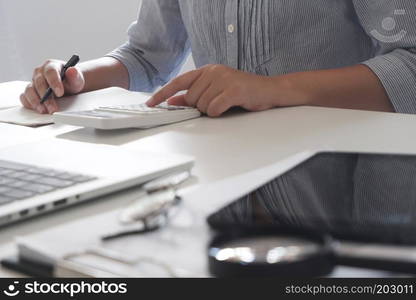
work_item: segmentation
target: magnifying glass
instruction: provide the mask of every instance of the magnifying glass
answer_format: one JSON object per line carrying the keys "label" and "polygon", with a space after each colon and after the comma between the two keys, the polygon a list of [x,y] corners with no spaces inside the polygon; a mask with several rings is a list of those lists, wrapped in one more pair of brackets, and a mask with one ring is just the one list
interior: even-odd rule
{"label": "magnifying glass", "polygon": [[261,229],[248,229],[239,231],[231,231],[217,235],[210,244],[208,250],[209,267],[211,274],[217,277],[316,277],[327,275],[332,272],[336,264],[334,252],[332,246],[332,239],[328,236],[312,233],[298,232],[291,230]]}

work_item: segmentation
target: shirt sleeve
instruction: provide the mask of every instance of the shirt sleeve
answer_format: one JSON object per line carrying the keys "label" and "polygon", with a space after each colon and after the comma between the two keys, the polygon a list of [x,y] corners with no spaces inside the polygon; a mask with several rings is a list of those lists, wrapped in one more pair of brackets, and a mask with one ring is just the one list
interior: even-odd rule
{"label": "shirt sleeve", "polygon": [[186,58],[190,52],[190,46],[187,33],[184,25],[182,19],[178,0],[143,0],[141,8],[139,12],[138,19],[128,28],[128,40],[126,43],[107,55],[116,59],[125,65],[128,71],[130,80],[129,89],[134,91],[149,92],[154,91],[157,87],[165,84],[178,73]]}
{"label": "shirt sleeve", "polygon": [[416,114],[416,9],[415,0],[365,0],[353,0],[357,15],[364,29],[376,45],[378,50],[372,58],[362,63],[368,66],[379,78],[387,93],[396,112],[405,113]]}

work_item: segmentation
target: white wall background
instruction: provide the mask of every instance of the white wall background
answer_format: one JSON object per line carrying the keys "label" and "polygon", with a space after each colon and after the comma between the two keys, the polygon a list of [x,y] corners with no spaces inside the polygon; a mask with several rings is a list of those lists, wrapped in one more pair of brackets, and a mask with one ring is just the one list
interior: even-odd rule
{"label": "white wall background", "polygon": [[[34,68],[49,58],[55,58],[66,60],[74,53],[80,54],[82,60],[100,57],[125,42],[127,27],[136,19],[141,0],[73,0],[69,1],[55,0],[0,0],[0,82],[15,80],[30,80]],[[187,68],[192,67],[189,62]]]}

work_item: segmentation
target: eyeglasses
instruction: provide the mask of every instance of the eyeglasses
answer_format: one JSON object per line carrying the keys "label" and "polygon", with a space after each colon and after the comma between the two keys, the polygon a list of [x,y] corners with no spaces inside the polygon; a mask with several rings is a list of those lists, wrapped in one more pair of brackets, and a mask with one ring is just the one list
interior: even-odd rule
{"label": "eyeglasses", "polygon": [[[174,215],[182,199],[177,193],[177,187],[190,177],[190,172],[186,172],[164,177],[150,182],[144,185],[143,188],[144,193],[137,199],[120,213],[119,217],[119,221],[122,225],[126,225],[127,229],[106,235],[102,237],[102,241],[107,241],[130,235],[143,234],[157,230],[166,225],[171,217]],[[142,224],[143,226],[138,229],[131,229],[131,224]]]}

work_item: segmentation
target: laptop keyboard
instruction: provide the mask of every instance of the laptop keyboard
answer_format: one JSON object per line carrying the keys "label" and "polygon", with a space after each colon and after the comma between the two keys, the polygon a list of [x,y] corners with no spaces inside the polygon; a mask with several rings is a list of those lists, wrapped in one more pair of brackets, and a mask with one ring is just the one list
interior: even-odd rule
{"label": "laptop keyboard", "polygon": [[94,177],[52,169],[41,168],[29,165],[0,160],[0,206],[14,201],[21,200],[40,195],[61,189],[73,186],[77,184],[84,183],[96,179],[95,177]]}

